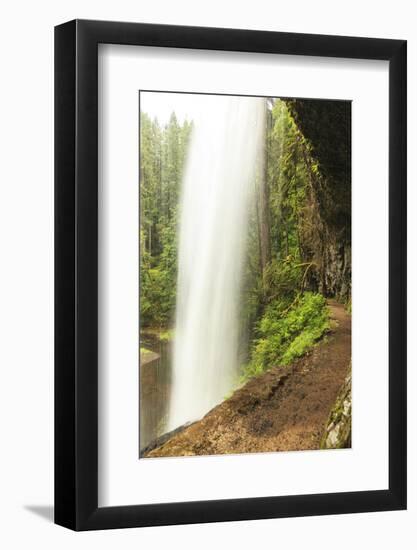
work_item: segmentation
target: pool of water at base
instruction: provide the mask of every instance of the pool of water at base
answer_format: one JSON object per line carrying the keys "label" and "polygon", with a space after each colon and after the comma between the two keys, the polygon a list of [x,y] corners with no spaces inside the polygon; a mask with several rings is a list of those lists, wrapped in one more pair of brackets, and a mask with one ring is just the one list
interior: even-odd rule
{"label": "pool of water at base", "polygon": [[140,337],[140,347],[150,351],[150,353],[142,353],[140,362],[139,391],[140,398],[139,407],[139,438],[140,452],[159,437],[165,434],[168,419],[172,369],[172,342],[161,341],[156,333],[141,332]]}

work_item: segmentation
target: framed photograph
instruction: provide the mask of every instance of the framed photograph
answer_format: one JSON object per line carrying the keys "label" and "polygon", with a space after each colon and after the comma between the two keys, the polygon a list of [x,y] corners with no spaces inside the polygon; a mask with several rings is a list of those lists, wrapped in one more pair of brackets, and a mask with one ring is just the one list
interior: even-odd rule
{"label": "framed photograph", "polygon": [[406,41],[396,40],[78,20],[55,27],[55,523],[76,530],[85,530],[406,509]]}

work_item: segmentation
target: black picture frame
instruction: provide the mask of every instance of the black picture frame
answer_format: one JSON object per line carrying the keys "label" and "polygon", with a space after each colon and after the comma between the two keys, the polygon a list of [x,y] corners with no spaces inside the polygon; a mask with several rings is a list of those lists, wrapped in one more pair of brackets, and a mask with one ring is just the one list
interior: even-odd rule
{"label": "black picture frame", "polygon": [[[205,28],[97,21],[74,20],[55,27],[55,523],[76,530],[86,530],[256,519],[378,511],[406,509],[406,111],[406,41],[214,28]],[[174,503],[110,507],[98,507],[98,242],[98,44],[136,45],[377,60],[388,60],[389,66],[389,489],[383,490]]]}

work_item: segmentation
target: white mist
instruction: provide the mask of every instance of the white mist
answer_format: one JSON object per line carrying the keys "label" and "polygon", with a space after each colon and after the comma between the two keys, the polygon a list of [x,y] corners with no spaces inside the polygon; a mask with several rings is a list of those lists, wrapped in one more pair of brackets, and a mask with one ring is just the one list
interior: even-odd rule
{"label": "white mist", "polygon": [[257,98],[214,96],[202,96],[201,116],[195,120],[181,194],[176,321],[173,364],[173,375],[168,426],[171,430],[187,422],[198,419],[226,397],[236,382],[238,371],[238,315],[243,263],[247,232],[248,212],[255,185],[256,172],[260,165],[265,123],[265,100]]}

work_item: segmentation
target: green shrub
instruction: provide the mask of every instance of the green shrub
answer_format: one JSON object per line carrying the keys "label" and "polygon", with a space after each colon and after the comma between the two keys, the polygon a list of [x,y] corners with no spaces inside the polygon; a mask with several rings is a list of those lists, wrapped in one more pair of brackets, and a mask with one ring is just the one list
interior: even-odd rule
{"label": "green shrub", "polygon": [[258,327],[259,338],[254,343],[249,364],[244,368],[244,379],[258,375],[275,365],[288,365],[303,354],[317,342],[330,327],[328,310],[325,299],[322,295],[308,292],[299,295],[287,310],[282,310],[282,304],[276,300],[268,305]]}

